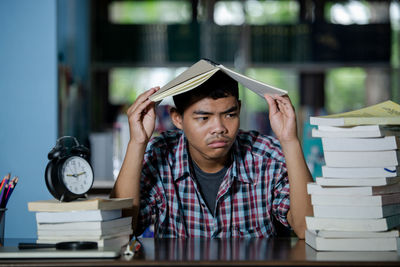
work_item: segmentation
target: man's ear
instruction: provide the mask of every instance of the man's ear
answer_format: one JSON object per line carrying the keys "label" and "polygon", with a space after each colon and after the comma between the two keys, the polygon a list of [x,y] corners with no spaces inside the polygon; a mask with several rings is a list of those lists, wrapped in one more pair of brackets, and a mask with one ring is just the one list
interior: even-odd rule
{"label": "man's ear", "polygon": [[170,110],[170,116],[173,123],[177,128],[183,130],[182,119],[183,121],[183,115],[180,114],[177,110],[177,109],[172,107]]}

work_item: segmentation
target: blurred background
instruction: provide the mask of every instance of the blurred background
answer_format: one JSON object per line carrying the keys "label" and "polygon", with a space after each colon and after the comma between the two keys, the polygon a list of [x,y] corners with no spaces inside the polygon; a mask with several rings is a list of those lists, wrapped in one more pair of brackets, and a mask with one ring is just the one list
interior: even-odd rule
{"label": "blurred background", "polygon": [[[400,70],[399,66],[400,4],[399,0],[365,1],[290,0],[275,1],[249,0],[224,1],[210,0],[42,0],[38,1],[16,0],[5,0],[0,2],[0,23],[5,29],[0,42],[0,98],[4,100],[0,118],[2,151],[0,161],[0,175],[11,171],[23,177],[10,202],[6,226],[6,236],[35,236],[34,216],[27,212],[26,201],[51,198],[44,184],[44,170],[47,163],[47,154],[54,145],[57,137],[68,135],[76,136],[80,142],[91,148],[95,180],[93,194],[106,195],[110,191],[124,155],[129,132],[125,111],[140,93],[156,85],[162,86],[200,59],[207,58],[256,79],[288,91],[296,110],[301,140],[308,165],[314,177],[319,175],[323,157],[320,140],[311,137],[309,116],[344,112],[387,100],[400,101]],[[266,102],[249,90],[239,88],[242,102],[241,128],[271,134]],[[170,100],[165,100],[158,108],[157,133],[172,128],[168,113]],[[32,226],[22,227],[27,220]]]}

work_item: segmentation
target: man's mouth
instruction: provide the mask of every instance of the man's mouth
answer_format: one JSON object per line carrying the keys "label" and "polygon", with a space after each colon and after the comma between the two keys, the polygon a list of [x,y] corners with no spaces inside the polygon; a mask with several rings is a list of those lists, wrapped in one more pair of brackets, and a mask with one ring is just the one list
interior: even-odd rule
{"label": "man's mouth", "polygon": [[212,140],[212,141],[208,143],[208,146],[212,148],[222,148],[228,146],[229,142],[229,140],[225,138],[224,139],[220,139]]}

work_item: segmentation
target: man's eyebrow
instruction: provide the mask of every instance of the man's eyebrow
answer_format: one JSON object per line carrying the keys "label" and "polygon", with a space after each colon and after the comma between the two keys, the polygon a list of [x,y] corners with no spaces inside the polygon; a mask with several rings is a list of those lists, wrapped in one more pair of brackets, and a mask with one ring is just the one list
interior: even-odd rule
{"label": "man's eyebrow", "polygon": [[[196,115],[211,115],[214,113],[210,112],[201,110],[197,110],[193,111],[193,114]],[[233,112],[238,110],[238,106],[236,105],[222,112],[221,113],[221,114],[225,114]]]}

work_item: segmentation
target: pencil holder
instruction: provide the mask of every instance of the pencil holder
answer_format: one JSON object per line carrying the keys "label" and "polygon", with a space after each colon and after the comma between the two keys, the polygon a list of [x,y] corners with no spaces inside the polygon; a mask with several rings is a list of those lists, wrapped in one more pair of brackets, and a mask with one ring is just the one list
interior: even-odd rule
{"label": "pencil holder", "polygon": [[0,246],[3,246],[4,242],[5,226],[5,222],[6,210],[8,209],[4,208],[0,208]]}

